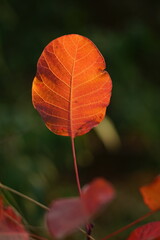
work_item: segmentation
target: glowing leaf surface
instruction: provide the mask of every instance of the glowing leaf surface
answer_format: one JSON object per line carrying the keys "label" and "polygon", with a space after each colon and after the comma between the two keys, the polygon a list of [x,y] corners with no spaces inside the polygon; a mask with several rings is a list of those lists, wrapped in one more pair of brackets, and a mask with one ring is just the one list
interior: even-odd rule
{"label": "glowing leaf surface", "polygon": [[140,190],[141,193],[143,197],[143,199],[146,205],[152,210],[156,210],[160,209],[160,176],[157,176],[154,180],[154,181],[147,185],[141,187]]}
{"label": "glowing leaf surface", "polygon": [[75,137],[75,136],[82,135],[86,133],[100,122],[101,122],[105,115],[106,109],[110,100],[112,84],[109,74],[104,70],[106,67],[105,62],[103,57],[95,45],[88,38],[75,34],[65,35],[54,40],[47,45],[43,51],[38,61],[37,68],[37,72],[33,82],[32,93],[32,99],[34,107],[36,108],[42,117],[47,127],[53,132],[59,135]]}

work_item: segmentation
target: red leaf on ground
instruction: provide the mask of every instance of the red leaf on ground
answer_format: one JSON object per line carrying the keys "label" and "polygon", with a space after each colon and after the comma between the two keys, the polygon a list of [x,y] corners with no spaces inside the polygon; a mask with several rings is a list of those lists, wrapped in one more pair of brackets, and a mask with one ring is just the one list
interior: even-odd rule
{"label": "red leaf on ground", "polygon": [[0,240],[29,240],[29,236],[24,227],[21,221],[21,217],[17,214],[15,212],[13,208],[9,206],[5,207],[3,204],[2,198],[0,198]]}
{"label": "red leaf on ground", "polygon": [[82,194],[81,198],[77,197],[78,198],[72,198],[60,199],[53,202],[49,210],[46,215],[46,221],[48,229],[52,236],[59,238],[63,237],[75,231],[79,227],[88,223],[88,222],[103,206],[111,201],[115,195],[115,192],[111,184],[103,179],[99,178],[93,181],[82,189]]}
{"label": "red leaf on ground", "polygon": [[139,227],[132,232],[127,240],[159,240],[160,238],[160,221],[155,221],[157,222],[152,222]]}
{"label": "red leaf on ground", "polygon": [[141,193],[143,197],[144,202],[150,209],[154,211],[155,210],[156,210],[160,209],[160,176],[157,176],[154,180],[154,181],[147,185],[141,187],[140,190]]}
{"label": "red leaf on ground", "polygon": [[59,135],[75,137],[76,136],[82,135],[88,132],[102,121],[105,115],[106,109],[110,101],[112,85],[110,76],[106,70],[105,72],[106,65],[103,57],[95,45],[87,38],[74,33],[69,35],[65,35],[50,42],[43,51],[38,61],[37,68],[37,72],[33,82],[32,91],[32,99],[34,107],[38,110],[46,125],[51,131]]}

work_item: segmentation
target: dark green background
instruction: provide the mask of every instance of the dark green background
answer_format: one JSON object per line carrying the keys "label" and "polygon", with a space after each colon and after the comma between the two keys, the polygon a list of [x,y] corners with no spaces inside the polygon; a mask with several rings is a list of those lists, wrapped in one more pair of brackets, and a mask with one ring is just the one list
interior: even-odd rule
{"label": "dark green background", "polygon": [[[160,41],[159,35],[160,23],[160,6],[159,1],[134,0],[110,1],[82,1],[71,0],[67,1],[55,0],[38,1],[30,0],[25,1],[13,0],[0,0],[0,7],[0,181],[47,205],[55,198],[77,195],[76,183],[73,168],[70,139],[66,137],[56,136],[46,128],[39,115],[34,109],[31,102],[31,87],[33,78],[36,72],[36,63],[43,49],[51,40],[65,34],[76,33],[83,35],[91,39],[101,51],[107,62],[107,69],[113,79],[113,95],[107,113],[112,120],[121,139],[121,147],[115,152],[105,148],[101,140],[92,129],[90,133],[76,139],[77,154],[82,185],[90,181],[96,176],[103,176],[113,183],[117,192],[117,198],[98,217],[95,221],[94,236],[98,239],[119,228],[147,212],[147,208],[143,203],[138,191],[139,186],[149,182],[160,172],[160,99],[159,95],[160,87],[159,77]],[[45,236],[45,228],[43,222],[43,210],[27,201],[3,191],[8,201],[16,207],[30,225],[43,227],[31,229],[36,233]],[[118,236],[112,239],[126,239],[130,230]],[[83,235],[78,233],[67,239],[84,239]],[[160,214],[147,220],[160,220]]]}

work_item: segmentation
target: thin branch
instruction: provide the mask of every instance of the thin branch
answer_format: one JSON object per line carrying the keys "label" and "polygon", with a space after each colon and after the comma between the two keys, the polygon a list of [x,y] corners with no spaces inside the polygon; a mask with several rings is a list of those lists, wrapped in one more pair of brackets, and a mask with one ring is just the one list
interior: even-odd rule
{"label": "thin branch", "polygon": [[88,237],[90,237],[91,240],[95,240],[95,238],[91,237],[93,236],[87,235],[87,232],[80,228],[79,229],[80,231]]}
{"label": "thin branch", "polygon": [[[21,193],[1,183],[0,184],[0,188],[5,189],[3,190],[7,190],[27,200],[28,200],[33,203],[44,209],[48,211],[49,209],[48,207],[44,205],[29,197],[28,196]],[[82,230],[84,229],[78,228],[83,234],[87,235],[86,231]],[[90,236],[90,238],[91,240],[95,240],[94,238]],[[33,228],[33,226],[28,226],[31,227]],[[9,215],[8,217],[10,217]],[[13,222],[13,219],[12,220]]]}
{"label": "thin branch", "polygon": [[[74,167],[76,178],[77,186],[79,193],[80,197],[82,197],[82,193],[80,181],[78,169],[76,155],[75,148],[74,139],[75,138],[71,137],[72,151],[74,163]],[[92,239],[91,237],[92,227],[90,223],[89,223],[87,224],[86,225],[86,234],[87,240],[91,240]]]}
{"label": "thin branch", "polygon": [[[8,217],[6,218],[8,218],[13,222],[18,225],[18,226],[23,227],[22,223],[19,222],[11,216],[5,212],[4,214],[6,214],[4,215]],[[32,237],[33,237],[39,240],[48,240],[46,238],[39,236],[35,234],[26,232],[27,233]]]}
{"label": "thin branch", "polygon": [[157,210],[148,212],[148,213],[134,221],[127,225],[112,233],[108,235],[102,239],[100,240],[107,240],[112,237],[115,236],[131,227],[136,224],[142,221],[146,218],[150,216],[159,210],[159,209]]}
{"label": "thin branch", "polygon": [[32,233],[33,234],[29,234],[30,236],[31,237],[38,240],[48,240],[46,238],[42,237]]}
{"label": "thin branch", "polygon": [[7,190],[15,194],[20,196],[21,197],[28,200],[33,203],[46,210],[48,210],[50,209],[46,206],[31,198],[26,195],[19,192],[1,183],[0,184],[0,188]]}

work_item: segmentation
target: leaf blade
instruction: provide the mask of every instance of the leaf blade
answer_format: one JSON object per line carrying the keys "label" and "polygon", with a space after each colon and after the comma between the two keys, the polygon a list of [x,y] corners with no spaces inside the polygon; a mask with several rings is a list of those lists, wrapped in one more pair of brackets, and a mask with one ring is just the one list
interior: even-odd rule
{"label": "leaf blade", "polygon": [[132,232],[127,240],[156,240],[160,239],[160,221],[155,221],[157,222],[151,222],[139,227]]}
{"label": "leaf blade", "polygon": [[143,186],[140,188],[140,192],[142,195],[144,202],[152,211],[156,211],[156,210],[160,209],[160,176],[157,176],[152,182],[147,185]]}
{"label": "leaf blade", "polygon": [[3,205],[3,201],[1,197],[0,200],[0,240],[29,240],[29,235],[25,229],[22,223],[21,218],[19,215],[17,215],[12,207],[8,206],[7,207]]}
{"label": "leaf blade", "polygon": [[82,36],[75,34],[68,34],[54,40],[45,47],[38,61],[37,68],[37,73],[34,79],[32,89],[32,99],[34,107],[38,110],[46,125],[51,131],[59,135],[75,137],[86,133],[100,122],[104,118],[106,109],[110,101],[112,85],[109,74],[104,70],[106,66],[103,58],[96,46],[88,39]]}
{"label": "leaf blade", "polygon": [[98,213],[101,208],[106,204],[107,204],[114,198],[115,194],[114,189],[110,183],[101,178],[97,178],[83,188],[81,197],[60,199],[53,201],[49,210],[46,214],[46,222],[48,230],[53,237],[60,238],[64,237],[76,231],[80,226],[85,225],[92,219],[94,215]]}

